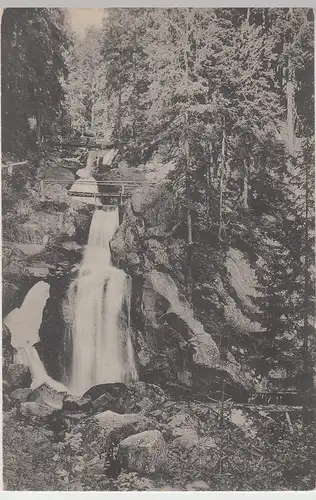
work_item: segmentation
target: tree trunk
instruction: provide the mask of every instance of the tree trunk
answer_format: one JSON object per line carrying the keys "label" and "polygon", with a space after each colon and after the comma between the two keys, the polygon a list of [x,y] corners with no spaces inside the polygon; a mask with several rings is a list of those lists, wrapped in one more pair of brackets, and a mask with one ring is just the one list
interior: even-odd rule
{"label": "tree trunk", "polygon": [[132,107],[132,115],[133,113],[132,122],[132,137],[134,148],[136,145],[136,119],[137,99],[136,78],[136,59],[135,54],[134,52],[132,57],[133,61],[133,86]]}
{"label": "tree trunk", "polygon": [[313,420],[312,402],[313,390],[313,369],[310,352],[309,341],[309,303],[310,299],[309,292],[309,284],[310,280],[309,273],[309,257],[308,252],[309,232],[308,228],[309,206],[309,195],[308,172],[308,164],[306,164],[305,169],[305,215],[304,254],[304,313],[303,340],[303,366],[304,386],[305,398],[304,396],[303,419],[303,423],[306,425],[310,424]]}
{"label": "tree trunk", "polygon": [[223,222],[222,218],[223,196],[223,191],[225,163],[225,130],[223,130],[222,142],[221,161],[220,170],[219,191],[219,241],[221,240],[222,236],[222,230]]}
{"label": "tree trunk", "polygon": [[96,103],[92,102],[91,111],[91,119],[90,126],[92,132],[94,128],[95,116],[95,111],[94,113],[95,104]]}
{"label": "tree trunk", "polygon": [[40,166],[41,156],[41,115],[40,102],[39,97],[37,91],[36,92],[36,139],[37,159],[37,168],[41,167]]}
{"label": "tree trunk", "polygon": [[[288,152],[292,157],[294,153],[294,111],[295,105],[294,101],[295,95],[295,74],[291,56],[289,56],[288,61],[288,66],[287,70],[288,70],[286,87],[287,107],[287,122],[288,144]],[[293,9],[289,9],[289,15],[291,18]]]}
{"label": "tree trunk", "polygon": [[250,8],[247,8],[247,13],[246,22],[248,26],[250,21],[250,16],[251,10]]}
{"label": "tree trunk", "polygon": [[185,69],[185,85],[187,97],[186,104],[186,110],[184,116],[185,120],[184,129],[185,170],[186,188],[186,200],[187,222],[187,270],[186,285],[188,298],[191,302],[193,285],[192,280],[192,245],[193,241],[192,234],[191,199],[191,189],[190,166],[191,160],[190,155],[189,132],[189,120],[188,116],[189,102],[188,92],[189,74],[188,58],[189,46],[189,10],[187,7],[186,12],[186,35],[184,55]]}
{"label": "tree trunk", "polygon": [[[210,195],[211,175],[211,160],[206,162],[206,225],[209,230],[210,222]],[[211,143],[210,145],[210,155],[211,153]]]}
{"label": "tree trunk", "polygon": [[242,198],[243,202],[243,207],[246,211],[247,210],[249,209],[248,200],[248,187],[249,171],[247,163],[247,159],[244,159],[244,163],[243,182],[243,194]]}

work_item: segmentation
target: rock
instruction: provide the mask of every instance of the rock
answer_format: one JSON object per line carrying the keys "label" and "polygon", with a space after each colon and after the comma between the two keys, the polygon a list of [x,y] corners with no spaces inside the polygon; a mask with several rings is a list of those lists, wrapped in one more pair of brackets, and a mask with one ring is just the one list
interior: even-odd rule
{"label": "rock", "polygon": [[13,400],[17,402],[22,402],[20,403],[26,402],[28,397],[33,391],[32,389],[28,388],[23,388],[19,389],[15,389],[10,395]]}
{"label": "rock", "polygon": [[185,428],[187,429],[177,429],[179,430],[173,432],[173,438],[176,434],[177,436],[172,442],[171,447],[174,448],[178,448],[191,449],[195,447],[198,447],[199,443],[199,438],[197,432],[193,429]]}
{"label": "rock", "polygon": [[165,187],[165,183],[161,182],[155,186],[150,186],[146,187],[144,186],[134,191],[131,197],[131,207],[134,213],[139,215],[144,213],[147,209],[153,205],[162,193]]}
{"label": "rock", "polygon": [[135,252],[131,252],[126,256],[125,261],[125,270],[132,276],[140,276],[144,273],[143,272],[142,266],[140,258]]}
{"label": "rock", "polygon": [[104,447],[113,442],[119,443],[123,439],[133,434],[141,432],[150,429],[154,429],[157,424],[153,421],[140,414],[118,414],[108,410],[95,416],[90,419],[86,435],[86,440],[96,440],[96,446]]}
{"label": "rock", "polygon": [[155,239],[148,239],[146,243],[146,255],[153,264],[156,269],[162,271],[168,271],[170,268],[170,264],[168,254],[166,250],[166,245],[160,242]]}
{"label": "rock", "polygon": [[140,381],[136,382],[132,382],[127,385],[129,391],[131,395],[131,401],[134,409],[150,411],[160,408],[163,403],[165,402],[166,398],[164,391],[156,385],[147,383],[145,382]]}
{"label": "rock", "polygon": [[151,412],[151,416],[155,418],[157,421],[161,421],[163,418],[163,412],[160,410],[155,410]]}
{"label": "rock", "polygon": [[82,395],[83,398],[90,397],[92,401],[96,400],[101,396],[106,395],[111,398],[118,400],[122,395],[128,392],[127,386],[122,383],[110,383],[106,384],[100,384],[92,387]]}
{"label": "rock", "polygon": [[173,437],[175,438],[182,435],[184,431],[189,430],[195,429],[196,425],[196,423],[193,419],[191,415],[183,412],[184,413],[179,413],[170,418],[167,423],[170,428],[171,428]]}
{"label": "rock", "polygon": [[75,241],[67,241],[62,243],[61,244],[62,248],[63,248],[68,251],[82,252],[82,246],[80,245]]}
{"label": "rock", "polygon": [[8,327],[3,323],[2,326],[2,347],[6,347],[10,345],[11,345],[11,333]]}
{"label": "rock", "polygon": [[[165,299],[166,307],[165,313],[168,313],[168,321],[174,320],[177,331],[188,340],[194,336],[194,345],[199,354],[200,359],[210,358],[213,363],[219,356],[219,352],[218,348],[210,335],[207,335],[202,324],[194,318],[192,309],[184,297],[180,296],[179,291],[174,281],[168,274],[160,272],[154,270],[147,274],[144,285],[143,302],[143,307],[145,314],[151,310],[160,312],[160,308],[156,306],[155,302],[159,301],[159,297]],[[150,314],[150,319],[157,323],[157,314]],[[204,348],[204,344],[197,339],[207,339],[207,349]]]}
{"label": "rock", "polygon": [[110,243],[111,254],[115,264],[119,264],[125,268],[126,268],[129,254],[138,254],[141,247],[145,232],[145,228],[143,219],[139,217],[135,217],[134,215],[128,215],[123,221],[115,233]]}
{"label": "rock", "polygon": [[215,366],[219,359],[219,353],[217,345],[209,334],[205,333],[203,334],[199,334],[195,336],[191,343],[194,347],[193,362],[197,365],[201,365],[206,367],[211,368]]}
{"label": "rock", "polygon": [[166,468],[167,464],[167,449],[165,441],[160,432],[156,430],[149,430],[128,437],[119,443],[118,457],[121,464],[122,468],[132,471],[139,472],[143,474],[151,474]]}
{"label": "rock", "polygon": [[210,489],[210,487],[205,481],[201,480],[197,480],[193,482],[186,485],[185,489],[189,491],[209,491]]}
{"label": "rock", "polygon": [[6,374],[6,378],[9,384],[12,389],[19,388],[29,388],[31,384],[32,380],[31,379],[31,375],[30,371],[28,367],[22,364],[11,364],[7,366]]}
{"label": "rock", "polygon": [[13,363],[14,349],[11,344],[11,333],[8,327],[4,324],[2,326],[2,359],[3,367],[4,371],[6,371],[9,365]]}
{"label": "rock", "polygon": [[21,404],[20,408],[20,412],[23,416],[28,417],[46,418],[54,413],[55,409],[47,404],[40,400],[33,402],[25,402]]}
{"label": "rock", "polygon": [[47,279],[50,273],[50,266],[48,267],[40,266],[42,267],[38,267],[32,266],[34,267],[29,266],[25,268],[29,274],[32,278],[40,279],[44,280]]}
{"label": "rock", "polygon": [[3,391],[2,396],[2,407],[3,411],[9,411],[13,408],[14,404],[14,402],[8,393],[7,393]]}
{"label": "rock", "polygon": [[[109,410],[119,413],[128,413],[140,411],[147,411],[158,408],[165,400],[164,392],[157,386],[143,382],[133,382],[126,385],[118,383],[114,384],[103,384],[90,389],[85,393],[84,397],[87,395],[92,397],[92,404],[95,412],[99,412]],[[102,394],[96,399],[93,398],[100,394]]]}
{"label": "rock", "polygon": [[86,397],[76,398],[75,396],[71,395],[67,395],[63,401],[63,410],[74,412],[78,411],[81,412],[89,412],[93,410],[93,407],[92,402],[90,397]]}
{"label": "rock", "polygon": [[46,383],[44,383],[32,391],[29,395],[27,399],[28,402],[40,402],[44,403],[49,406],[53,409],[63,409],[63,402],[67,394],[66,392],[60,392],[51,387]]}

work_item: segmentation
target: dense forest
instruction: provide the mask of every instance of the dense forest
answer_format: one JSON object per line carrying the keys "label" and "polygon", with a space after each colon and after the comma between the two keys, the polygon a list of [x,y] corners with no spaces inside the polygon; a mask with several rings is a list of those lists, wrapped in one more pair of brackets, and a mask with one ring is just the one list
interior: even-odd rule
{"label": "dense forest", "polygon": [[[170,272],[195,314],[223,352],[235,342],[256,384],[269,380],[273,372],[284,373],[305,396],[302,430],[295,430],[292,440],[302,436],[304,463],[297,475],[297,487],[288,477],[269,483],[268,463],[259,482],[258,489],[310,489],[312,471],[303,472],[314,451],[305,444],[310,440],[316,359],[315,336],[314,152],[314,10],[305,8],[153,9],[106,9],[101,28],[92,26],[81,36],[73,34],[67,9],[35,9],[5,9],[2,19],[2,145],[3,162],[30,160],[31,168],[19,176],[23,187],[3,184],[3,217],[4,239],[12,239],[12,222],[30,210],[30,203],[39,208],[36,189],[39,173],[49,167],[46,152],[41,140],[42,135],[93,134],[118,151],[118,160],[133,172],[159,159],[160,164],[174,164],[166,191],[171,203],[160,210],[168,212],[168,246],[181,239],[183,251],[181,265],[172,261]],[[240,335],[219,313],[215,296],[210,290],[218,273],[225,286],[227,281],[225,263],[232,247],[246,254],[256,278],[253,306],[245,314],[261,327]],[[213,489],[255,489],[252,483],[223,479],[221,465],[219,475],[212,484]],[[154,489],[141,482],[130,485],[128,477],[117,489]],[[283,442],[285,460],[297,460],[289,452],[293,442]],[[78,218],[67,205],[67,217]],[[184,277],[177,282],[176,273]],[[290,468],[287,462],[279,468]]]}

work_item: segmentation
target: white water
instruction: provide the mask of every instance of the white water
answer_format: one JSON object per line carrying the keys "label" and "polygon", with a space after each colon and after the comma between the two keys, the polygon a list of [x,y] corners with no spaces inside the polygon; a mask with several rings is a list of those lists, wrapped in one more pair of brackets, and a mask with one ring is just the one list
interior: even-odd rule
{"label": "white water", "polygon": [[[95,160],[95,154],[93,151],[89,151],[87,160],[87,164],[85,168],[79,169],[76,173],[80,178],[74,182],[69,191],[75,192],[92,193],[98,196],[99,192],[97,183],[93,176],[92,177],[94,158]],[[74,196],[73,199],[79,202],[87,203],[91,203],[91,198],[82,196]],[[94,205],[101,205],[100,200],[96,197],[94,201]]]}
{"label": "white water", "polygon": [[43,281],[39,281],[28,292],[20,308],[17,308],[12,311],[4,318],[4,322],[11,332],[11,343],[17,350],[24,347],[28,344],[32,345],[39,341],[38,333],[41,324],[44,307],[49,296],[50,285]]}
{"label": "white water", "polygon": [[39,333],[44,307],[49,296],[50,285],[45,282],[40,281],[31,288],[25,298],[21,307],[13,310],[2,320],[9,329],[11,333],[11,344],[17,351],[14,357],[15,364],[22,364],[29,367],[31,373],[32,381],[31,388],[35,388],[44,383],[46,383],[58,391],[67,391],[66,387],[62,384],[52,379],[47,373],[34,345],[39,341]]}
{"label": "white water", "polygon": [[118,225],[118,209],[109,211],[96,210],[92,220],[88,240],[78,278],[71,286],[69,292],[69,301],[73,301],[74,317],[71,334],[72,348],[72,367],[70,381],[70,390],[75,394],[80,395],[92,386],[102,383],[121,382],[138,379],[134,361],[134,355],[129,330],[129,314],[130,286],[129,279],[123,271],[112,267],[109,243]]}

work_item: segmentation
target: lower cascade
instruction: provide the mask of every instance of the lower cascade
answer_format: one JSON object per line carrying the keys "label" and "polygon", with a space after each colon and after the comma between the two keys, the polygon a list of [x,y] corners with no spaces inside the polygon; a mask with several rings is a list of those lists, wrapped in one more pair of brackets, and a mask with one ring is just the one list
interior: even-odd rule
{"label": "lower cascade", "polygon": [[112,266],[109,243],[119,223],[118,218],[118,211],[116,207],[107,211],[101,210],[95,210],[91,223],[88,241],[77,280],[73,282],[69,290],[69,299],[74,315],[69,341],[72,348],[72,359],[69,388],[72,393],[80,395],[92,386],[103,383],[122,382],[137,380],[137,372],[135,367],[133,347],[130,336],[130,305],[131,287],[129,277],[122,271]]}

